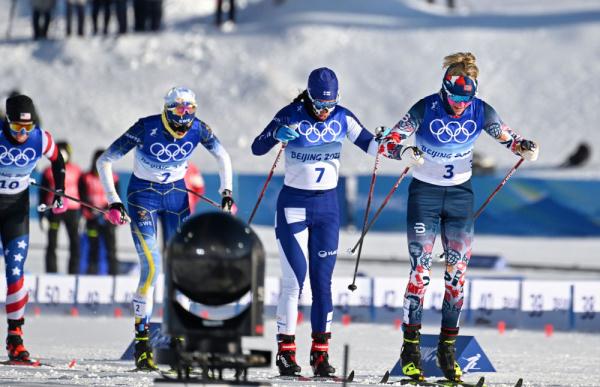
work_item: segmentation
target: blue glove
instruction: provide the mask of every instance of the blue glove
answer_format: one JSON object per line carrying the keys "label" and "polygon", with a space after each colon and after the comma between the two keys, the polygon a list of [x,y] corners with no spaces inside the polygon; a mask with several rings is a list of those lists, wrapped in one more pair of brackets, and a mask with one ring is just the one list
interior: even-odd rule
{"label": "blue glove", "polygon": [[276,139],[281,142],[286,142],[291,141],[299,137],[299,133],[295,130],[287,126],[281,126],[275,131],[274,135],[275,139]]}

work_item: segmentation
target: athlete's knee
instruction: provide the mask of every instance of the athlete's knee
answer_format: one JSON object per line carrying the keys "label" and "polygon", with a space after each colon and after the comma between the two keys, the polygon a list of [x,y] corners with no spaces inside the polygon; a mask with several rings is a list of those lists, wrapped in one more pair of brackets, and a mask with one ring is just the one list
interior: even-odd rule
{"label": "athlete's knee", "polygon": [[294,298],[296,299],[299,297],[301,288],[296,278],[284,277],[281,282],[281,292],[282,296],[292,299]]}

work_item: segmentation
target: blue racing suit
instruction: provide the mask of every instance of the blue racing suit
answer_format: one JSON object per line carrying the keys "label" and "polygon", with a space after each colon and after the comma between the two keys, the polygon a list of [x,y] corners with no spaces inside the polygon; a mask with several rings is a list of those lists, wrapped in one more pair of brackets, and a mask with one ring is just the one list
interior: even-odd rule
{"label": "blue racing suit", "polygon": [[336,190],[343,139],[347,138],[364,151],[372,155],[377,153],[377,143],[371,133],[365,129],[355,116],[347,109],[338,105],[326,120],[320,122],[307,110],[306,105],[300,102],[294,102],[281,110],[277,114],[252,144],[252,150],[255,155],[263,155],[278,143],[274,136],[275,131],[284,125],[295,129],[301,135],[296,139],[288,142],[285,151],[285,171],[284,186],[278,196],[275,228],[282,269],[281,291],[277,311],[278,334],[295,335],[298,310],[298,300],[308,272],[312,293],[311,323],[313,333],[329,333],[333,312],[331,289],[331,280],[337,254],[339,234],[339,212]]}
{"label": "blue racing suit", "polygon": [[163,234],[165,243],[173,235],[190,214],[188,198],[184,178],[187,167],[187,161],[198,144],[202,144],[218,161],[221,185],[219,193],[226,189],[232,190],[231,164],[229,156],[208,125],[196,118],[184,136],[177,136],[170,128],[163,114],[140,119],[111,145],[98,159],[97,166],[109,203],[121,202],[114,186],[111,164],[135,148],[133,173],[129,183],[127,194],[127,206],[131,221],[131,231],[140,262],[140,279],[133,303],[137,330],[144,330],[152,315],[154,286],[161,267],[161,257],[156,236],[159,218],[163,225]]}

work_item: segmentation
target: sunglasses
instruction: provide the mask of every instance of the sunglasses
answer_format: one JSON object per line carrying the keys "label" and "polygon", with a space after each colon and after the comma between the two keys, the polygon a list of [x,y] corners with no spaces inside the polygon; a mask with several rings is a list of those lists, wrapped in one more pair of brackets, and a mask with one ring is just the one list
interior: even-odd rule
{"label": "sunglasses", "polygon": [[190,103],[178,103],[167,107],[166,109],[171,112],[179,116],[183,116],[186,114],[194,114],[196,111],[196,104]]}
{"label": "sunglasses", "polygon": [[35,127],[35,125],[33,122],[29,123],[11,122],[10,121],[9,126],[11,131],[16,134],[21,134],[21,135],[30,133]]}
{"label": "sunglasses", "polygon": [[473,97],[474,96],[466,96],[458,95],[447,93],[449,99],[453,101],[455,103],[467,103],[472,101]]}

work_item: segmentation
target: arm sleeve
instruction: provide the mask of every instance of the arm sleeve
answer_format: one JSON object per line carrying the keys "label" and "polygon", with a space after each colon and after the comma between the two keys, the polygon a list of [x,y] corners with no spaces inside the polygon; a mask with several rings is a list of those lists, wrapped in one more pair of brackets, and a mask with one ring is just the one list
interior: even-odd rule
{"label": "arm sleeve", "polygon": [[261,133],[261,134],[254,139],[251,149],[253,154],[258,156],[266,154],[271,149],[278,143],[274,136],[275,131],[282,125],[288,125],[290,121],[288,116],[286,113],[287,107],[278,112],[276,115]]}
{"label": "arm sleeve", "polygon": [[501,144],[512,151],[515,155],[520,155],[520,149],[519,145],[523,138],[515,131],[503,122],[493,107],[484,102],[484,125],[483,130]]}
{"label": "arm sleeve", "polygon": [[55,184],[54,187],[57,190],[64,190],[65,186],[65,173],[66,173],[64,160],[55,143],[52,137],[49,132],[42,130],[42,144],[43,154],[50,160],[52,173]]}
{"label": "arm sleeve", "polygon": [[415,133],[423,121],[425,112],[425,101],[422,99],[414,105],[411,108],[398,123],[394,126],[389,134],[382,140],[380,147],[380,152],[386,157],[392,157],[393,154],[398,154],[401,150],[403,146],[402,143],[406,142],[407,139]]}
{"label": "arm sleeve", "polygon": [[116,189],[113,178],[112,163],[118,160],[128,153],[133,148],[142,143],[143,124],[140,120],[121,136],[111,144],[107,150],[97,159],[96,166],[101,182],[109,203],[122,202]]}
{"label": "arm sleeve", "polygon": [[214,156],[218,163],[220,180],[219,195],[226,189],[233,192],[232,181],[232,166],[229,154],[221,144],[209,126],[202,122],[201,144]]}
{"label": "arm sleeve", "polygon": [[374,156],[377,154],[378,144],[376,140],[374,135],[368,131],[352,113],[348,113],[346,118],[347,126],[347,135],[348,139],[365,152],[369,154]]}

